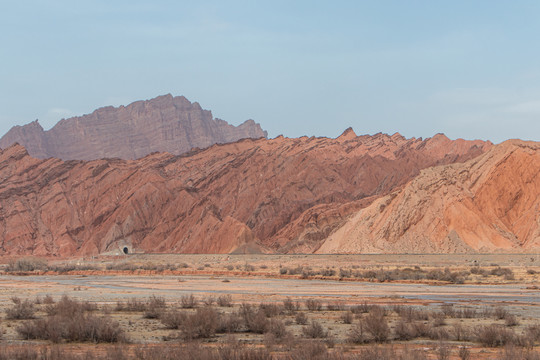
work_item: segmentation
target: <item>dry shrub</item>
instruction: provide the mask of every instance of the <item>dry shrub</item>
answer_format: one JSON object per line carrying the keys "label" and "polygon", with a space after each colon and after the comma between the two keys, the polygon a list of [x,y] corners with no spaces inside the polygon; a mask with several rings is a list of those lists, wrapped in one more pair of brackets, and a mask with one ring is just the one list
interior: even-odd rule
{"label": "dry shrub", "polygon": [[180,298],[180,303],[182,308],[189,309],[191,309],[197,307],[198,303],[197,299],[195,298],[193,294],[188,294],[190,295],[185,295]]}
{"label": "dry shrub", "polygon": [[353,321],[354,317],[352,312],[350,311],[346,311],[340,317],[344,324],[351,324]]}
{"label": "dry shrub", "polygon": [[232,313],[228,314],[224,314],[219,317],[219,322],[217,327],[216,332],[221,333],[231,333],[240,331],[243,324],[242,318],[236,313]]}
{"label": "dry shrub", "polygon": [[145,306],[145,310],[143,316],[144,318],[151,319],[156,319],[160,318],[166,309],[166,304],[165,299],[161,297],[151,296],[148,300]]}
{"label": "dry shrub", "polygon": [[185,323],[187,318],[187,314],[185,312],[181,312],[177,310],[172,310],[174,311],[169,311],[163,314],[160,318],[161,323],[168,329],[180,329]]}
{"label": "dry shrub", "polygon": [[216,298],[213,296],[207,296],[209,297],[205,297],[202,301],[205,306],[211,306],[216,302]]}
{"label": "dry shrub", "polygon": [[273,334],[272,335],[273,337],[277,339],[282,339],[287,335],[289,334],[286,329],[286,327],[282,320],[276,319],[270,319],[267,324],[265,331],[265,333]]}
{"label": "dry shrub", "polygon": [[330,311],[342,311],[345,309],[345,305],[342,302],[336,301],[332,302],[327,303],[326,308]]}
{"label": "dry shrub", "polygon": [[383,342],[387,341],[390,334],[390,329],[387,322],[385,318],[385,313],[383,308],[374,305],[368,315],[361,320],[363,324],[366,331],[372,335],[374,341],[379,342]]}
{"label": "dry shrub", "polygon": [[188,315],[180,328],[182,338],[189,340],[201,338],[209,338],[215,335],[219,322],[219,313],[214,309],[210,307],[203,307],[205,308],[200,308],[193,314]]}
{"label": "dry shrub", "polygon": [[126,342],[126,337],[118,323],[113,321],[109,318],[95,316],[91,314],[86,314],[80,313],[73,316],[59,315],[50,316],[44,319],[39,319],[27,322],[18,327],[16,331],[26,339],[37,339],[48,340],[57,343],[63,340],[70,342],[83,342],[88,341],[97,343],[104,342]]}
{"label": "dry shrub", "polygon": [[232,307],[232,296],[230,295],[221,295],[217,298],[217,302],[218,306],[223,307]]}
{"label": "dry shrub", "polygon": [[509,314],[507,310],[505,308],[498,306],[493,310],[493,316],[497,319],[501,320],[506,318]]}
{"label": "dry shrub", "polygon": [[290,297],[287,297],[283,302],[283,307],[288,314],[292,314],[299,310],[300,306],[300,305],[297,301],[293,301]]}
{"label": "dry shrub", "polygon": [[519,325],[519,321],[518,319],[515,315],[509,314],[505,317],[505,325],[511,327]]}
{"label": "dry shrub", "polygon": [[433,327],[435,328],[431,328],[428,334],[428,337],[433,340],[440,340],[438,341],[446,340],[450,339],[450,334],[448,330],[444,327]]}
{"label": "dry shrub", "polygon": [[347,334],[347,341],[356,344],[361,344],[367,342],[367,338],[365,333],[364,326],[362,322],[359,322],[351,328]]}
{"label": "dry shrub", "polygon": [[18,298],[12,298],[14,305],[10,308],[6,309],[6,319],[16,320],[27,319],[33,319],[35,312],[34,305],[31,301],[27,300],[22,301]]}
{"label": "dry shrub", "polygon": [[85,312],[96,311],[97,307],[96,305],[86,301],[84,302],[80,302],[67,296],[68,295],[63,295],[61,299],[55,304],[50,304],[45,307],[45,311],[47,315],[52,316],[56,315],[64,317],[73,317],[77,315]]}
{"label": "dry shrub", "polygon": [[147,306],[147,302],[139,299],[134,298],[130,298],[125,302],[117,302],[115,309],[116,311],[137,312],[143,312],[146,310]]}
{"label": "dry shrub", "polygon": [[453,336],[455,341],[470,341],[471,337],[470,331],[469,329],[464,327],[460,324],[459,323],[453,325],[452,330]]}
{"label": "dry shrub", "polygon": [[471,355],[470,351],[467,347],[463,346],[460,346],[458,351],[458,355],[460,359],[461,360],[469,360],[471,359]]}
{"label": "dry shrub", "polygon": [[302,312],[298,312],[295,317],[295,322],[300,325],[304,325],[307,324],[307,319],[308,321],[306,314]]}
{"label": "dry shrub", "polygon": [[328,331],[324,329],[324,327],[318,322],[314,320],[312,320],[309,325],[303,327],[302,331],[305,336],[309,338],[327,338],[328,336]]}
{"label": "dry shrub", "polygon": [[350,310],[355,314],[358,314],[367,313],[371,310],[372,306],[373,305],[370,305],[365,302],[363,304],[352,306]]}
{"label": "dry shrub", "polygon": [[10,261],[7,266],[5,270],[7,272],[29,272],[39,270],[47,270],[47,260],[31,257],[26,258],[22,258],[15,260]]}
{"label": "dry shrub", "polygon": [[528,349],[518,348],[514,346],[510,345],[504,348],[499,355],[498,360],[540,360],[540,354],[532,349]]}
{"label": "dry shrub", "polygon": [[504,328],[505,327],[495,324],[484,326],[479,326],[475,328],[476,337],[478,342],[485,346],[490,347],[504,346],[510,344],[512,344],[515,339],[515,334],[512,330]]}
{"label": "dry shrub", "polygon": [[413,325],[402,320],[400,320],[396,325],[394,331],[395,335],[398,340],[402,340],[405,341],[413,339],[417,336],[417,333]]}
{"label": "dry shrub", "polygon": [[450,347],[445,344],[442,344],[442,342],[436,350],[437,360],[446,360],[450,359],[450,354],[451,352]]}
{"label": "dry shrub", "polygon": [[322,302],[317,299],[309,299],[305,301],[305,305],[308,310],[311,311],[320,311],[322,308]]}
{"label": "dry shrub", "polygon": [[263,310],[259,309],[256,312],[250,304],[242,303],[239,311],[241,316],[243,319],[248,331],[261,334],[265,332],[268,322],[268,320]]}
{"label": "dry shrub", "polygon": [[434,312],[436,313],[432,313],[432,324],[434,327],[438,327],[446,325],[445,316],[443,313]]}
{"label": "dry shrub", "polygon": [[265,315],[268,318],[277,316],[283,313],[283,307],[273,303],[261,303],[260,305],[259,303],[259,308]]}
{"label": "dry shrub", "polygon": [[289,355],[288,359],[293,360],[323,360],[330,359],[329,354],[327,348],[324,344],[320,342],[308,341],[304,341],[299,344],[299,346]]}

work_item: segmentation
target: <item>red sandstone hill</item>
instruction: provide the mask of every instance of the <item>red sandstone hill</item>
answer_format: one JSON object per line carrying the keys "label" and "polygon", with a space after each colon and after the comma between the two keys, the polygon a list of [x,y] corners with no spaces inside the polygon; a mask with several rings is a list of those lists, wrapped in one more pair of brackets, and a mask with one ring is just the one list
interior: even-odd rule
{"label": "red sandstone hill", "polygon": [[485,252],[502,251],[538,251],[540,247],[540,143],[515,140],[509,140],[492,148],[484,154],[469,161],[425,169],[402,189],[380,198],[367,207],[359,211],[323,242],[317,253],[406,253],[429,252],[448,253],[475,251]]}
{"label": "red sandstone hill", "polygon": [[43,159],[53,157],[67,160],[72,159],[87,160],[118,157],[124,159],[136,159],[154,152],[169,152],[173,154],[180,154],[188,151],[195,147],[204,148],[214,144],[232,142],[245,138],[258,138],[267,136],[266,132],[251,119],[236,127],[220,119],[214,119],[210,111],[202,109],[198,103],[191,103],[184,97],[173,97],[169,94],[146,101],[137,101],[127,106],[101,108],[88,115],[61,120],[52,129],[45,131],[37,121],[23,126],[15,126],[0,139],[0,148],[6,148],[15,143],[23,144],[32,156]]}
{"label": "red sandstone hill", "polygon": [[105,159],[90,161],[64,161],[53,158],[42,160],[30,156],[22,145],[14,145],[0,152],[0,254],[24,254],[70,256],[116,252],[126,247],[131,251],[193,253],[221,253],[251,250],[258,247],[264,251],[287,252],[312,252],[318,249],[324,240],[349,219],[349,215],[403,186],[427,167],[465,161],[475,158],[491,148],[493,144],[480,141],[449,140],[443,134],[427,139],[407,139],[398,134],[391,135],[357,136],[349,129],[337,139],[311,137],[263,139],[246,139],[233,143],[213,146],[178,156],[165,153],[154,153],[138,160]]}

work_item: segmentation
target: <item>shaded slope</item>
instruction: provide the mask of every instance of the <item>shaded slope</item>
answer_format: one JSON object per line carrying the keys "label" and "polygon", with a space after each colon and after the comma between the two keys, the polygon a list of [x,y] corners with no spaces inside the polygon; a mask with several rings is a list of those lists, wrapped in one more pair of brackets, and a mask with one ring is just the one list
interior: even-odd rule
{"label": "shaded slope", "polygon": [[202,109],[198,103],[191,103],[183,96],[173,97],[169,94],[146,101],[137,101],[127,106],[101,108],[88,115],[61,120],[51,129],[45,132],[37,121],[23,126],[15,126],[0,139],[0,148],[6,148],[15,143],[25,146],[31,155],[38,158],[54,157],[66,160],[71,159],[86,160],[117,157],[124,159],[136,159],[154,152],[168,152],[172,154],[181,154],[195,147],[204,148],[217,143],[233,142],[243,138],[258,138],[268,136],[252,119],[236,127],[222,120],[213,118],[210,111]]}

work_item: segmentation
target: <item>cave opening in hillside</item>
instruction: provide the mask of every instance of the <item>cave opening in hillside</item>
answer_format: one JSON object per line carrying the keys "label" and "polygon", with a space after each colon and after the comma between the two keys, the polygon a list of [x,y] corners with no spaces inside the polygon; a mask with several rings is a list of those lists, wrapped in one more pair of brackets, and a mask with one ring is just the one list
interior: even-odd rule
{"label": "cave opening in hillside", "polygon": [[126,254],[130,253],[129,252],[129,251],[128,247],[124,247],[123,249],[123,253]]}

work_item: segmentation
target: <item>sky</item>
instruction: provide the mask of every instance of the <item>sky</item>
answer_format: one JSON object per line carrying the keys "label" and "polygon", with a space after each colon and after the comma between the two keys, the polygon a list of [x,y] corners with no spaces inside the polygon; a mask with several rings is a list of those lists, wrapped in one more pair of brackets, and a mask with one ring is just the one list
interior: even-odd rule
{"label": "sky", "polygon": [[22,125],[37,119],[46,130],[63,118],[90,113],[97,108],[110,105],[119,106],[169,93],[196,101],[215,116],[236,125],[253,118],[273,137],[282,134],[290,138],[305,135],[336,137],[351,125],[357,134],[400,133],[407,137],[429,137],[442,132],[451,138],[488,139],[496,143],[512,138],[540,141],[540,1],[455,0],[305,1],[210,1],[21,0],[0,2],[0,136],[16,125]]}

